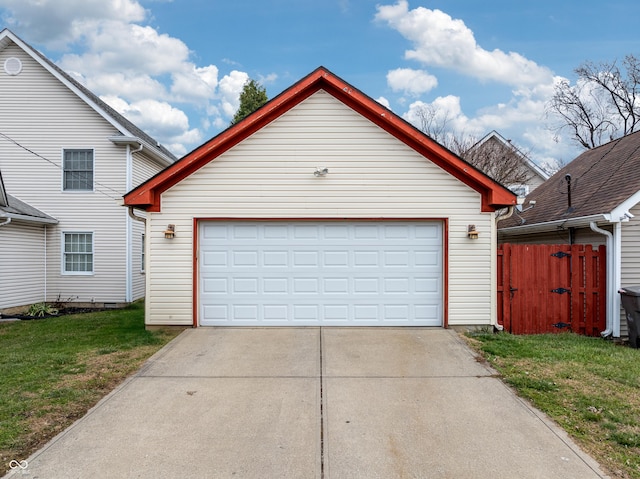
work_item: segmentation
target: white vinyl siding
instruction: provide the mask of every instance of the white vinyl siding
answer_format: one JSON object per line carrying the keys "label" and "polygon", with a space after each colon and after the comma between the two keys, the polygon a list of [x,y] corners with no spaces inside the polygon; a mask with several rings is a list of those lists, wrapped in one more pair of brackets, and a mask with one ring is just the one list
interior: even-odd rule
{"label": "white vinyl siding", "polygon": [[24,223],[14,219],[11,223],[0,228],[0,310],[15,307],[28,305],[45,300],[45,277],[44,273],[45,255],[45,226],[29,223]]}
{"label": "white vinyl siding", "polygon": [[[143,242],[142,238],[145,232],[145,226],[143,222],[130,220],[132,227],[132,300],[142,299],[145,295],[146,278],[144,265]],[[137,153],[133,155],[133,173],[132,175],[133,187],[137,186],[160,171],[158,164],[147,157]],[[136,216],[146,218],[146,212],[139,210],[135,211]]]}
{"label": "white vinyl siding", "polygon": [[[193,218],[305,218],[309,219],[352,218],[417,218],[448,219],[449,324],[490,324],[494,316],[495,233],[492,213],[480,213],[481,199],[479,194],[325,92],[319,91],[271,123],[164,193],[162,197],[162,212],[148,214],[149,256],[147,274],[147,323],[152,324],[192,324],[193,273]],[[475,224],[480,233],[478,241],[467,238],[468,224]],[[176,224],[175,239],[166,240],[163,233],[168,224]],[[329,173],[324,177],[316,177],[313,173],[317,167],[328,167]]]}
{"label": "white vinyl siding", "polygon": [[[622,222],[621,233],[621,286],[636,286],[640,285],[640,205],[636,205],[629,211],[634,217],[627,222]],[[621,336],[628,336],[627,327],[626,313],[620,304],[621,310],[620,322],[621,328]]]}
{"label": "white vinyl siding", "polygon": [[[126,269],[127,211],[119,203],[126,192],[126,147],[114,145],[108,138],[121,134],[118,130],[17,46],[11,45],[0,51],[0,64],[8,57],[17,57],[23,62],[23,71],[17,76],[0,75],[0,131],[20,144],[23,148],[9,141],[0,141],[0,165],[7,192],[57,219],[60,223],[47,229],[47,299],[54,302],[58,297],[76,302],[121,303],[126,300]],[[94,231],[94,272],[93,276],[61,274],[63,244],[61,240],[63,231]],[[64,149],[73,150],[91,149],[94,153],[94,178],[93,191],[75,191],[71,193],[62,191],[63,153]],[[139,258],[132,258],[133,276],[138,297],[144,295],[144,276],[139,272]],[[131,238],[138,238],[144,230],[144,224],[135,222]],[[139,241],[131,239],[133,247],[139,251]],[[138,174],[137,182],[141,181],[141,177],[150,167]]]}

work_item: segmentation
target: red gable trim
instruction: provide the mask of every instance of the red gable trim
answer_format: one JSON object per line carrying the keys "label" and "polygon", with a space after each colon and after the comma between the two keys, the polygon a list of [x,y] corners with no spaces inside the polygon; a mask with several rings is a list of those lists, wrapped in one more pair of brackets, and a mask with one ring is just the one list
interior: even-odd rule
{"label": "red gable trim", "polygon": [[161,211],[160,198],[162,193],[245,139],[318,91],[323,90],[371,121],[482,195],[482,211],[494,211],[495,209],[516,204],[516,196],[508,190],[427,136],[374,100],[353,87],[324,68],[320,67],[240,122],[234,125],[162,171],[124,196],[125,205],[138,207],[154,212]]}

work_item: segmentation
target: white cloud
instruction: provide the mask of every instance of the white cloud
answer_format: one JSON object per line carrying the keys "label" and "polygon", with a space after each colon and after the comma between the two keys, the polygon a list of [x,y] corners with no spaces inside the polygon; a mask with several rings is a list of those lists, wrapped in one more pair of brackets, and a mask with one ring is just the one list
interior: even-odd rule
{"label": "white cloud", "polygon": [[384,97],[380,96],[382,97],[377,98],[376,101],[387,108],[390,109],[390,104],[389,100]]}
{"label": "white cloud", "polygon": [[407,112],[402,115],[404,119],[420,128],[421,117],[421,111],[428,110],[434,112],[434,122],[440,124],[446,122],[450,129],[458,131],[463,131],[469,119],[463,114],[460,102],[460,97],[449,95],[444,97],[438,97],[431,102],[416,101],[410,104]]}
{"label": "white cloud", "polygon": [[192,144],[202,141],[202,137],[198,129],[190,129],[187,115],[181,110],[174,107],[167,103],[149,99],[145,99],[131,103],[121,98],[112,96],[106,96],[101,98],[117,111],[154,138],[165,138],[164,144],[178,155],[186,151],[185,143]]}
{"label": "white cloud", "polygon": [[399,0],[396,4],[377,6],[376,20],[385,22],[412,43],[414,48],[405,52],[405,59],[415,60],[426,65],[453,69],[466,75],[482,80],[490,80],[512,85],[532,85],[551,82],[552,74],[550,70],[543,67],[515,52],[506,53],[498,49],[487,51],[478,45],[472,32],[462,20],[456,19],[439,10],[432,10],[422,7],[410,10],[407,0]]}
{"label": "white cloud", "polygon": [[153,98],[159,100],[168,98],[168,94],[164,85],[159,81],[147,75],[142,74],[138,75],[133,74],[113,73],[104,73],[104,74],[93,76],[87,78],[83,75],[75,75],[81,77],[80,81],[86,85],[92,92],[113,92],[124,98],[131,100],[142,98]]}
{"label": "white cloud", "polygon": [[[28,41],[66,52],[56,63],[70,73],[93,92],[104,98],[128,119],[178,154],[191,149],[201,142],[208,128],[228,125],[239,104],[238,98],[244,84],[249,77],[247,73],[235,70],[223,76],[216,65],[197,65],[189,48],[182,40],[160,32],[148,25],[149,14],[138,0],[0,0],[0,8],[4,7],[4,19],[8,26],[15,28]],[[272,73],[260,78],[264,82],[273,82],[278,76]],[[186,110],[192,117],[192,121],[205,131],[190,127]]]}
{"label": "white cloud", "polygon": [[116,21],[102,21],[84,35],[83,47],[87,50],[79,54],[65,54],[58,63],[63,69],[78,71],[88,76],[92,72],[102,73],[123,72],[156,76],[189,69],[189,49],[181,40],[159,33],[151,27],[134,24],[127,24]]}
{"label": "white cloud", "polygon": [[393,91],[403,91],[408,94],[415,96],[428,92],[437,86],[438,82],[436,77],[423,70],[418,70],[407,68],[399,68],[394,70],[389,71],[387,75],[387,82]]}
{"label": "white cloud", "polygon": [[278,75],[275,73],[270,73],[266,75],[259,75],[258,80],[259,83],[264,86],[265,85],[274,83],[278,78]]}
{"label": "white cloud", "polygon": [[248,73],[233,70],[229,75],[225,75],[220,81],[219,88],[221,107],[224,113],[228,117],[233,117],[239,106],[239,96],[245,84],[249,79]]}
{"label": "white cloud", "polygon": [[177,72],[172,75],[173,82],[171,88],[171,92],[175,100],[180,101],[188,102],[196,104],[214,97],[216,89],[218,85],[218,69],[214,64],[208,66],[199,68],[194,66],[190,71],[183,72],[181,71]]}
{"label": "white cloud", "polygon": [[64,48],[68,44],[76,41],[98,20],[102,21],[113,20],[126,23],[143,21],[146,16],[146,10],[135,0],[0,0],[0,6],[11,12],[4,15],[3,20],[11,28],[19,28],[23,34],[34,42],[44,44],[53,49]]}

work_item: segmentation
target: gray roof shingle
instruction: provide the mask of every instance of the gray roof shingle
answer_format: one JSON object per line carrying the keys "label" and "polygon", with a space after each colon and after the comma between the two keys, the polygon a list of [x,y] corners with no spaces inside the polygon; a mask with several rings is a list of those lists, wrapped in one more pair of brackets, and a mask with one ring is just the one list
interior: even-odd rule
{"label": "gray roof shingle", "polygon": [[[569,163],[525,198],[525,210],[531,200],[536,202],[535,207],[519,214],[524,222],[514,216],[498,224],[500,228],[534,224],[585,217],[609,213],[640,190],[640,132],[636,132],[586,151]],[[571,209],[569,205],[567,175],[571,177]]]}

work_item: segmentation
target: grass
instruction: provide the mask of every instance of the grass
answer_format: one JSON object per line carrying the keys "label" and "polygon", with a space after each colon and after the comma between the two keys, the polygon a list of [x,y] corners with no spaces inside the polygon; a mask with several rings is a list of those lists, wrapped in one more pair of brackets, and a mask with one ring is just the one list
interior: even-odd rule
{"label": "grass", "polygon": [[123,309],[64,316],[39,320],[0,323],[0,476],[7,471],[10,460],[23,460],[58,433],[84,414],[104,396],[141,366],[146,359],[177,335],[177,331],[146,331],[144,325],[144,308],[140,302]]}
{"label": "grass", "polygon": [[507,333],[493,334],[475,334],[467,337],[468,342],[489,362],[518,393],[548,415],[569,433],[578,444],[604,467],[612,477],[640,479],[640,350],[617,345],[599,338],[590,338],[569,333],[525,336],[514,336]]}

